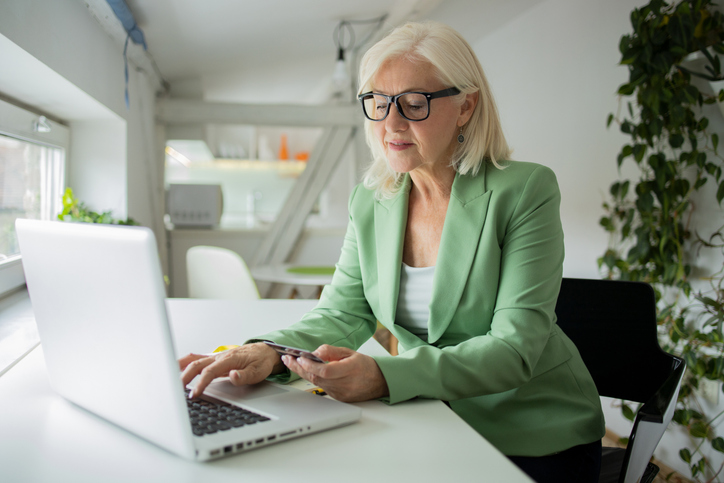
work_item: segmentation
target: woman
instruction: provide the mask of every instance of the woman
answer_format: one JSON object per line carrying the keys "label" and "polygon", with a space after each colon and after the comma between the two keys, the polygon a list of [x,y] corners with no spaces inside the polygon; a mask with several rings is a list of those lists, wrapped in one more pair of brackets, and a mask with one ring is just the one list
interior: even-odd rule
{"label": "woman", "polygon": [[[563,239],[559,214],[560,195],[554,174],[542,165],[505,161],[509,155],[494,102],[481,67],[470,46],[452,28],[436,23],[410,23],[393,31],[365,54],[360,68],[360,98],[366,118],[366,134],[374,159],[362,185],[355,188],[349,200],[350,221],[333,281],[325,289],[317,307],[289,329],[273,332],[216,357],[188,356],[181,361],[184,384],[200,374],[196,395],[216,377],[229,376],[235,385],[255,383],[269,377],[288,382],[293,372],[317,385],[337,399],[350,402],[380,398],[392,404],[418,397],[443,399],[461,417],[537,481],[597,481],[604,424],[597,390],[574,345],[555,324],[554,309],[562,275]],[[373,334],[378,320],[399,339],[401,355],[373,358],[353,351]],[[310,349],[328,364],[279,356],[259,339]]]}

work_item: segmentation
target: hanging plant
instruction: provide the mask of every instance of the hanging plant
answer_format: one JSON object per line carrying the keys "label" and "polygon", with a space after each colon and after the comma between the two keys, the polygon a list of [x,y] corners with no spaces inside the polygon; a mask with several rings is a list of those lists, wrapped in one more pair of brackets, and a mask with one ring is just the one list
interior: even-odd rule
{"label": "hanging plant", "polygon": [[[714,482],[723,468],[714,467],[705,455],[709,446],[724,454],[724,439],[716,435],[714,428],[722,414],[707,414],[698,398],[698,388],[706,381],[724,382],[724,266],[708,267],[707,284],[692,279],[693,264],[702,249],[715,250],[724,259],[724,227],[694,226],[692,216],[697,204],[721,207],[724,196],[723,159],[719,152],[719,134],[709,129],[709,119],[702,114],[702,106],[724,101],[724,90],[712,93],[698,87],[702,79],[713,81],[724,79],[719,55],[724,53],[724,17],[710,0],[684,1],[670,4],[660,0],[655,0],[631,13],[632,34],[624,35],[620,41],[621,63],[629,68],[629,81],[619,87],[620,103],[626,110],[608,116],[608,126],[615,121],[631,141],[622,147],[617,160],[619,169],[624,162],[634,162],[638,172],[638,179],[617,181],[610,186],[611,199],[603,204],[605,214],[599,222],[610,234],[609,248],[597,262],[607,278],[643,281],[651,284],[657,292],[660,341],[663,349],[685,358],[688,368],[673,420],[687,429],[693,443],[679,452],[695,479],[707,476]],[[700,56],[704,68],[698,69],[685,62],[692,54]],[[627,402],[622,402],[623,414],[631,419],[634,412]]]}

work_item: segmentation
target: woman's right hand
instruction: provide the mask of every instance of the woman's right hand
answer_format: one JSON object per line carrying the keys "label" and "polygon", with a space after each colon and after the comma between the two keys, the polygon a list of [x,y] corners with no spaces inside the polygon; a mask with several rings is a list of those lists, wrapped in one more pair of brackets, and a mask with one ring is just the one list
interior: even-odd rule
{"label": "woman's right hand", "polygon": [[253,343],[234,348],[220,353],[208,356],[195,354],[190,354],[180,359],[179,363],[184,387],[197,376],[200,376],[196,385],[189,397],[198,397],[213,380],[219,377],[229,377],[230,382],[237,386],[259,383],[272,374],[283,372],[285,367],[275,350],[263,343]]}

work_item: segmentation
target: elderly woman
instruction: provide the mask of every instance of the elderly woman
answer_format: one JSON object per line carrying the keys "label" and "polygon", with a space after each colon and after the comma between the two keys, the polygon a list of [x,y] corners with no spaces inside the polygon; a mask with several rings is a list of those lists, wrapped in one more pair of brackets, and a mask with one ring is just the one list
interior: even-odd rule
{"label": "elderly woman", "polygon": [[[510,151],[503,136],[497,110],[480,63],[466,41],[450,27],[434,23],[410,23],[395,30],[365,53],[360,70],[360,99],[366,119],[366,136],[374,157],[362,184],[350,195],[348,228],[333,280],[325,289],[317,307],[288,329],[273,332],[216,357],[188,356],[181,360],[185,384],[198,375],[197,395],[216,377],[227,376],[236,385],[256,383],[268,377],[285,382],[299,374],[339,400],[352,402],[379,398],[393,405],[416,397],[442,399],[462,418],[537,481],[597,482],[604,423],[597,390],[575,346],[557,326],[554,310],[562,276],[563,238],[559,213],[560,195],[553,171],[537,164],[507,161]],[[370,357],[354,351],[374,333],[379,320],[401,343],[399,356]],[[259,340],[265,340],[313,350],[326,364],[279,355]]]}

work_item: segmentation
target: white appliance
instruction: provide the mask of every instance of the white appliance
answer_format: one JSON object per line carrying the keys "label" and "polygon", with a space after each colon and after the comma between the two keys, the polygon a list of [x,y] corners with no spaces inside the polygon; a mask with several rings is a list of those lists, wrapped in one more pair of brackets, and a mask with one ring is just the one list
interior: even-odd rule
{"label": "white appliance", "polygon": [[167,211],[170,216],[171,223],[178,227],[213,227],[219,224],[223,210],[223,197],[221,185],[217,184],[170,184],[167,193]]}

